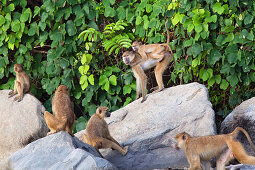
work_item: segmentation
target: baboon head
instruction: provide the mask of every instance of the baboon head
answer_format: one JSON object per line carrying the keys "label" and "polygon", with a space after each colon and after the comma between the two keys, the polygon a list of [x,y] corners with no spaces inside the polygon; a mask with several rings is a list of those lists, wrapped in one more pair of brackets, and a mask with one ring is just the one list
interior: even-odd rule
{"label": "baboon head", "polygon": [[186,141],[190,136],[188,133],[184,132],[180,133],[175,136],[176,143],[177,142],[175,146],[175,150],[176,148],[177,150],[181,148],[184,148],[185,146]]}
{"label": "baboon head", "polygon": [[14,70],[17,74],[17,72],[21,72],[23,70],[22,65],[18,64],[15,64],[14,66]]}
{"label": "baboon head", "polygon": [[127,51],[123,53],[122,58],[123,58],[123,62],[127,65],[128,65],[133,61],[135,57],[135,53],[132,51]]}
{"label": "baboon head", "polygon": [[108,107],[104,106],[99,106],[101,107],[97,108],[96,113],[98,115],[102,118],[106,117],[110,117],[111,114],[110,113],[108,110]]}
{"label": "baboon head", "polygon": [[132,43],[132,48],[134,51],[138,51],[139,47],[143,44],[140,42],[136,41]]}
{"label": "baboon head", "polygon": [[64,85],[61,85],[57,87],[56,92],[57,94],[57,92],[61,92],[64,93],[62,92],[67,93],[69,94],[68,87]]}

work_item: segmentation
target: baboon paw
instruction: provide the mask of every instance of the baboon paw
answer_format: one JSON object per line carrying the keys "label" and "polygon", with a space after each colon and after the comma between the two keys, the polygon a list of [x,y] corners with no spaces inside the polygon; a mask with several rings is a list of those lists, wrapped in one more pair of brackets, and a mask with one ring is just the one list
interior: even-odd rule
{"label": "baboon paw", "polygon": [[143,98],[141,102],[142,103],[147,99],[145,98]]}
{"label": "baboon paw", "polygon": [[128,146],[126,146],[125,145],[124,150],[123,156],[125,156],[127,154],[128,150]]}
{"label": "baboon paw", "polygon": [[[14,94],[13,93],[13,91],[11,91],[7,94],[10,95]],[[10,96],[9,95],[9,97],[10,97]]]}
{"label": "baboon paw", "polygon": [[152,92],[153,94],[159,92],[163,90],[163,88],[155,90]]}
{"label": "baboon paw", "polygon": [[53,131],[49,132],[48,131],[47,136],[52,134],[56,132],[51,132]]}

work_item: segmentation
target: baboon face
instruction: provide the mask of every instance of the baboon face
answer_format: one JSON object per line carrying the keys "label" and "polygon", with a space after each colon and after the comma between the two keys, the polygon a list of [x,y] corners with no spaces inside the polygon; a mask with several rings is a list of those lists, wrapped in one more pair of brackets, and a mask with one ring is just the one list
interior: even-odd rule
{"label": "baboon face", "polygon": [[176,142],[177,142],[175,146],[175,149],[179,150],[179,149],[184,147],[185,143],[185,142],[189,136],[186,132],[184,132],[177,134],[175,137]]}
{"label": "baboon face", "polygon": [[136,41],[132,43],[132,48],[134,51],[138,51],[139,47],[143,44],[140,42]]}
{"label": "baboon face", "polygon": [[125,51],[127,52],[124,52],[122,56],[123,60],[123,62],[127,65],[128,65],[134,60],[135,56],[134,52],[130,51]]}
{"label": "baboon face", "polygon": [[56,92],[62,92],[69,93],[68,88],[68,87],[64,85],[60,85],[59,87],[58,85],[58,89],[57,87]]}
{"label": "baboon face", "polygon": [[111,114],[110,113],[108,110],[108,107],[102,106],[101,106],[97,109],[96,114],[99,114],[101,118],[102,117],[110,117]]}
{"label": "baboon face", "polygon": [[19,64],[15,64],[14,66],[14,70],[17,74],[17,72],[21,72],[23,69],[21,65]]}

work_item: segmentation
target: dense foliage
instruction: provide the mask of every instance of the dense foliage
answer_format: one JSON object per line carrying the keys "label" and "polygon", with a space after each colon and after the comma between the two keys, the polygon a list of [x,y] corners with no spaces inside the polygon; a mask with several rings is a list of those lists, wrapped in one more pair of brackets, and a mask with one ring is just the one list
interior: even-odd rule
{"label": "dense foliage", "polygon": [[[168,26],[171,32],[171,45],[174,50],[175,65],[170,65],[164,76],[164,80],[167,87],[177,85],[181,82],[187,83],[196,81],[205,85],[209,90],[210,99],[218,115],[223,117],[240,102],[255,95],[255,58],[254,54],[255,46],[254,36],[255,32],[255,2],[251,0],[175,0],[171,1],[167,0],[124,0],[120,1],[112,0],[93,1],[87,0],[1,0],[0,5],[0,76],[1,82],[0,89],[8,89],[13,88],[14,81],[13,64],[18,63],[22,64],[32,80],[32,93],[43,102],[47,110],[51,110],[51,98],[56,87],[60,84],[64,84],[70,87],[75,110],[78,118],[75,129],[78,131],[86,127],[84,123],[99,105],[106,105],[113,111],[127,104],[135,99],[135,80],[130,69],[124,65],[121,59],[121,54],[131,46],[132,41],[137,39],[147,43],[155,43],[166,42],[166,31],[164,27],[165,19],[169,20]],[[149,86],[154,86],[156,82],[150,81]]]}

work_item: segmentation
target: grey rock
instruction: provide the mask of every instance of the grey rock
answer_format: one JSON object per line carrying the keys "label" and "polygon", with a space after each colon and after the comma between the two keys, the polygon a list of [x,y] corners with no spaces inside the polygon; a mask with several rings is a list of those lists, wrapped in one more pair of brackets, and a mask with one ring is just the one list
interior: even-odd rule
{"label": "grey rock", "polygon": [[48,129],[43,116],[45,109],[40,101],[33,96],[29,94],[25,94],[23,99],[21,102],[13,101],[14,97],[8,99],[8,94],[11,90],[1,90],[0,93],[0,136],[0,169],[6,169],[8,157],[13,153],[27,145],[29,143],[39,138],[46,136]]}
{"label": "grey rock", "polygon": [[[142,169],[183,168],[188,166],[188,163],[184,154],[183,151],[177,151],[172,147],[175,142],[174,137],[177,134],[184,131],[188,132],[191,136],[199,136],[215,134],[216,130],[214,119],[215,115],[208,97],[208,92],[206,86],[196,83],[189,83],[191,84],[182,85],[165,89],[158,93],[148,95],[147,100],[143,103],[141,103],[141,99],[136,100],[125,107],[112,113],[110,118],[106,118],[106,120],[109,125],[109,130],[112,136],[120,143],[124,146],[129,145],[129,150],[126,156],[121,156],[121,154],[116,151],[109,149],[100,150],[104,157],[120,169]],[[74,135],[80,138],[81,133],[85,133],[85,130]]]}
{"label": "grey rock", "polygon": [[101,169],[116,169],[113,165],[106,160],[100,157],[96,150],[92,147],[80,141],[76,137],[72,137],[64,131],[60,132],[47,136],[29,144],[24,148],[14,153],[9,159],[9,168],[16,170],[45,170],[68,169],[82,170]]}
{"label": "grey rock", "polygon": [[[247,131],[250,136],[254,144],[255,141],[255,97],[252,98],[243,102],[232,111],[224,120],[221,125],[221,130],[220,128],[221,133],[229,133],[233,131],[237,126],[242,127]],[[241,133],[238,135],[238,139],[242,142],[245,148],[248,152],[250,154],[255,156],[255,153],[251,148],[245,136]]]}

